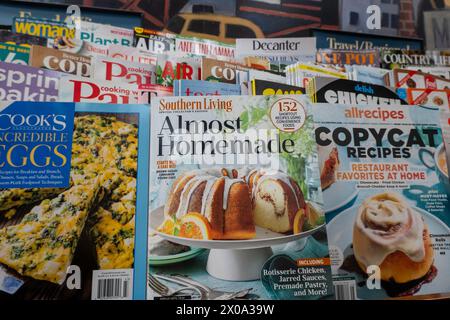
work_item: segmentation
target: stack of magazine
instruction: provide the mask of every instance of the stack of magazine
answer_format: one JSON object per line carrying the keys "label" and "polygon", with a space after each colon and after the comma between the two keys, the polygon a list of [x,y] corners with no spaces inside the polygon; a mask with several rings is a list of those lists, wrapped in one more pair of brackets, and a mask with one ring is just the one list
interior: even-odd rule
{"label": "stack of magazine", "polygon": [[237,39],[235,45],[141,28],[128,29],[84,21],[77,30],[62,22],[30,17],[16,17],[10,31],[0,30],[0,300],[15,299],[153,299],[209,299],[312,300],[387,299],[439,297],[450,293],[450,53],[387,49],[379,51],[348,51],[316,50],[316,38]]}

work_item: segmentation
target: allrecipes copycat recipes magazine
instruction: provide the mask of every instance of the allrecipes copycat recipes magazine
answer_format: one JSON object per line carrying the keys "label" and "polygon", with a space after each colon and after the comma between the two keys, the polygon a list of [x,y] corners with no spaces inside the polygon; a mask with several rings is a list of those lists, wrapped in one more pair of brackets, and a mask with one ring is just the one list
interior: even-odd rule
{"label": "allrecipes copycat recipes magazine", "polygon": [[[243,297],[254,299],[325,299],[333,296],[322,195],[320,188],[318,161],[311,108],[302,96],[283,96],[163,97],[152,100],[152,117],[150,195],[149,220],[150,225],[149,244],[149,265],[148,298],[153,299],[174,299],[171,293],[178,292],[186,299],[227,299]],[[204,289],[192,289],[193,282]],[[162,283],[168,290],[160,289]]]}
{"label": "allrecipes copycat recipes magazine", "polygon": [[396,298],[450,292],[450,251],[449,240],[450,211],[449,196],[450,188],[442,133],[439,124],[439,110],[418,106],[371,105],[361,106],[326,104],[318,104],[313,107],[321,172],[321,180],[327,220],[327,229],[336,299],[377,299]]}
{"label": "allrecipes copycat recipes magazine", "polygon": [[40,102],[1,102],[0,107],[0,183],[0,300],[21,299],[145,299],[146,267],[147,223],[149,108],[144,105],[83,104]]}

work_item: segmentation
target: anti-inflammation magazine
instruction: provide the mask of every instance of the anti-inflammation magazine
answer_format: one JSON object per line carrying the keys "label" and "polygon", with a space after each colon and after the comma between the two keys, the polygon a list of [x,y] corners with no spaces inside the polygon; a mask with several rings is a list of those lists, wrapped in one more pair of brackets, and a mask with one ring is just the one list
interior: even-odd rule
{"label": "anti-inflammation magazine", "polygon": [[333,289],[332,285],[316,149],[311,111],[306,99],[293,95],[280,96],[249,96],[160,97],[152,100],[151,134],[149,229],[149,266],[148,299],[170,299],[158,284],[163,282],[171,291],[182,288],[181,282],[194,282],[204,287],[213,288],[222,292],[210,294],[199,291],[185,291],[181,293],[186,299],[212,299],[220,297],[243,297],[255,299],[319,299],[332,298]]}
{"label": "anti-inflammation magazine", "polygon": [[320,170],[327,224],[327,229],[336,299],[379,299],[418,296],[450,292],[450,228],[450,209],[449,198],[450,186],[446,164],[443,140],[439,122],[439,110],[417,106],[372,105],[360,106],[328,104],[316,104],[314,110],[316,140],[319,150]]}

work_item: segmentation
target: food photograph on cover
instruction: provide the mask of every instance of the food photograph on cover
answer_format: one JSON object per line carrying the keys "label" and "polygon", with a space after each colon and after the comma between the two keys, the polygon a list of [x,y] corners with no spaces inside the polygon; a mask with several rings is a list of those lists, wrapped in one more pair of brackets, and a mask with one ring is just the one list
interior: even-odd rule
{"label": "food photograph on cover", "polygon": [[0,4],[0,301],[27,300],[217,300],[240,301],[315,300],[381,300],[450,299],[450,41],[448,35],[450,2],[445,0],[227,0],[3,0]]}

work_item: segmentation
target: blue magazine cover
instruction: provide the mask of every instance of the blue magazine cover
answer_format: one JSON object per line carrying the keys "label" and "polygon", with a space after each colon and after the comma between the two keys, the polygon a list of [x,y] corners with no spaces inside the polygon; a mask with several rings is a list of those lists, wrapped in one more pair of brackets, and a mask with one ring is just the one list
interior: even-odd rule
{"label": "blue magazine cover", "polygon": [[[28,178],[42,183],[42,187],[20,187],[0,189],[0,300],[11,299],[31,300],[38,299],[126,300],[146,298],[147,197],[148,193],[149,108],[145,105],[123,105],[55,103],[13,102],[0,112],[2,134],[20,138],[21,149],[2,142],[0,146],[0,157],[17,165],[20,158],[29,166],[15,169],[24,176],[28,171],[32,176]],[[69,133],[61,130],[62,115],[66,116],[66,123],[74,127]],[[64,163],[69,165],[66,172],[62,166],[58,175],[41,170],[55,170]],[[39,166],[47,165],[48,168],[31,168],[35,151]],[[68,184],[48,183],[62,180],[67,175]],[[8,118],[15,122],[14,132],[8,126]],[[41,140],[40,147],[34,151],[37,138]],[[17,130],[20,123],[23,130]],[[61,161],[64,155],[68,161]]]}

